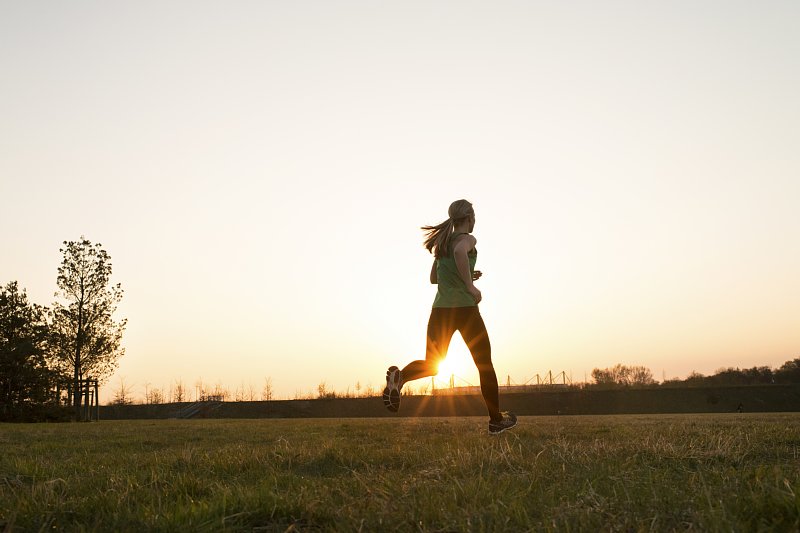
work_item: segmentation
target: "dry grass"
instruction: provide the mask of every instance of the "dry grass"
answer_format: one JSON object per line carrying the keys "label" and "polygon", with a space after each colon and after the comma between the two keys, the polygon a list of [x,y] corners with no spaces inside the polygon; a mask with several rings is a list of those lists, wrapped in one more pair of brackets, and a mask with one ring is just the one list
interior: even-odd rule
{"label": "dry grass", "polygon": [[794,414],[524,417],[519,427],[498,437],[488,437],[483,418],[407,419],[138,421],[85,424],[0,426],[0,528],[14,530],[181,531],[387,530],[412,531],[573,531],[596,530],[655,531],[684,530],[721,531],[793,531],[800,528],[800,415]]}

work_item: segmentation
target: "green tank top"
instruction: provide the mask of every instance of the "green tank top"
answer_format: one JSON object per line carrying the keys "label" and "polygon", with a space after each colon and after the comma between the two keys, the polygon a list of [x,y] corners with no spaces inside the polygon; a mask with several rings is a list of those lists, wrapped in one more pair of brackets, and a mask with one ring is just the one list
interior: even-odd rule
{"label": "green tank top", "polygon": [[[467,291],[466,285],[459,275],[453,254],[455,239],[460,233],[451,237],[447,256],[436,259],[436,268],[438,289],[434,300],[433,307],[463,307],[476,306],[475,300]],[[470,273],[473,273],[477,258],[477,251],[473,249],[468,255]]]}

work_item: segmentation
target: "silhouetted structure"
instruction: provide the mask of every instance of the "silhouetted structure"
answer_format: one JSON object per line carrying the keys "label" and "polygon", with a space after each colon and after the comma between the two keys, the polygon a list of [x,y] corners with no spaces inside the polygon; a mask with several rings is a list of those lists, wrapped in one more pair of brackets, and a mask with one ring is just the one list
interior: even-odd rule
{"label": "silhouetted structure", "polygon": [[84,421],[99,420],[100,415],[98,395],[98,380],[93,378],[78,379],[78,391],[73,391],[74,382],[67,382],[67,405],[73,405],[72,400],[77,397],[81,399],[80,406],[80,415],[79,419]]}

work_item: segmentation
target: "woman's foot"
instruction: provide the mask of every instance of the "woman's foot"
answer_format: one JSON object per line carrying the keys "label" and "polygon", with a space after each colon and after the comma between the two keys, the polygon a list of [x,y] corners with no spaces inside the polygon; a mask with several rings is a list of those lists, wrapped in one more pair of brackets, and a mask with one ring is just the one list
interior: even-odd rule
{"label": "woman's foot", "polygon": [[390,411],[395,412],[399,411],[401,397],[400,390],[401,392],[402,384],[401,371],[395,366],[391,366],[387,371],[386,377],[387,383],[386,387],[383,392],[383,401],[385,405]]}
{"label": "woman's foot", "polygon": [[517,422],[517,417],[513,413],[505,412],[501,412],[502,419],[498,421],[494,422],[490,421],[488,428],[489,434],[496,435],[501,433],[516,426]]}

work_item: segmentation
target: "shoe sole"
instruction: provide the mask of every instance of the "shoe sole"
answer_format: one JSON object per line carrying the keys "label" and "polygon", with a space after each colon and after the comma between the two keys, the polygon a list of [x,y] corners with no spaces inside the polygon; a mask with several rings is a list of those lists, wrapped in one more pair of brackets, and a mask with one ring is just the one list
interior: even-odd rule
{"label": "shoe sole", "polygon": [[393,366],[387,370],[387,385],[383,392],[383,402],[389,411],[396,412],[399,410],[401,397],[400,390],[401,385],[400,380],[400,371],[397,367]]}

